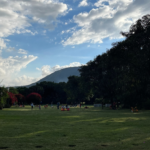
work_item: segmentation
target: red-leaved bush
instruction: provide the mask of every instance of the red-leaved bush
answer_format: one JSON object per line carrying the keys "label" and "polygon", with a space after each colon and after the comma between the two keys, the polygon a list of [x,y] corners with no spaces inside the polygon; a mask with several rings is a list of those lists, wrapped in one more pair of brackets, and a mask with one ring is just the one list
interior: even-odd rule
{"label": "red-leaved bush", "polygon": [[8,92],[9,97],[11,101],[12,106],[15,102],[18,102],[17,97],[15,96],[16,95],[10,92]]}
{"label": "red-leaved bush", "polygon": [[35,104],[39,104],[41,102],[42,98],[40,94],[36,93],[33,93],[29,94],[26,98],[27,102],[30,104],[32,102]]}

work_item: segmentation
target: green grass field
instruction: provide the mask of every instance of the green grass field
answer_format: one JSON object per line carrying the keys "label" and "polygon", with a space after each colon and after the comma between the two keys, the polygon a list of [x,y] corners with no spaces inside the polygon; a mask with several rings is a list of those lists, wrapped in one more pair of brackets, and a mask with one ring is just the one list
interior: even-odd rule
{"label": "green grass field", "polygon": [[31,110],[30,106],[25,106],[25,108],[17,108],[13,107],[0,111],[0,149],[15,150],[25,150],[29,149],[36,150],[34,149],[49,150],[104,150],[146,150],[150,149],[150,111],[140,111],[137,113],[131,113],[130,110],[114,110],[95,108],[91,106],[89,109],[79,108],[73,108],[69,111],[61,111],[54,108],[50,108],[44,109],[42,106],[42,110],[38,110],[38,107]]}

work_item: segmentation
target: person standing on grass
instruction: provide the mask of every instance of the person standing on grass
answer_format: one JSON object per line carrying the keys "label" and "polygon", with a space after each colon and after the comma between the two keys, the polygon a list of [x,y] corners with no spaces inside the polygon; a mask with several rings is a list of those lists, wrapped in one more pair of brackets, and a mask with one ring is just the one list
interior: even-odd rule
{"label": "person standing on grass", "polygon": [[31,109],[33,109],[33,103],[31,103]]}
{"label": "person standing on grass", "polygon": [[57,109],[59,109],[59,107],[60,103],[58,101],[57,105]]}
{"label": "person standing on grass", "polygon": [[39,105],[39,110],[41,110],[41,105]]}

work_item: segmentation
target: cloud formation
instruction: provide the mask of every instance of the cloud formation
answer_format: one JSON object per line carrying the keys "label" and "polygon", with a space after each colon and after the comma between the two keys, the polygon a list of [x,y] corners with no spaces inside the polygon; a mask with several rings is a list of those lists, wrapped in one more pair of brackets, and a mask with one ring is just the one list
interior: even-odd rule
{"label": "cloud formation", "polygon": [[115,39],[122,38],[121,34],[120,36],[120,31],[128,31],[130,26],[137,20],[141,17],[149,13],[150,1],[148,0],[142,0],[144,1],[138,0],[99,0],[94,4],[97,8],[90,9],[92,10],[88,12],[79,13],[79,14],[74,16],[73,19],[80,29],[76,30],[72,35],[71,37],[64,41],[62,41],[63,45],[78,45],[84,43],[102,43],[105,38]]}
{"label": "cloud formation", "polygon": [[37,32],[35,31],[31,31],[26,29],[27,27],[32,26],[32,22],[35,22],[40,24],[44,24],[47,28],[51,29],[54,27],[53,24],[56,20],[56,19],[59,15],[63,15],[67,10],[68,9],[66,4],[49,0],[13,0],[15,1],[9,0],[1,0],[0,3],[0,37],[6,37],[15,33],[21,34],[22,33],[29,33],[33,35],[37,34]]}
{"label": "cloud formation", "polygon": [[[33,23],[39,24],[45,28],[52,30],[56,25],[58,16],[67,14],[68,9],[67,5],[62,2],[57,1],[53,0],[0,0],[0,56],[2,52],[2,49],[6,49],[7,52],[13,52],[13,51],[26,55],[27,51],[23,49],[16,50],[15,47],[7,47],[6,43],[10,41],[9,40],[4,38],[14,34],[22,34],[27,33],[33,35],[37,34],[39,33],[35,30],[32,31],[27,28],[31,27]],[[25,84],[30,84],[28,83],[37,79],[34,78],[25,76],[25,75],[20,77],[16,77],[18,72],[23,68],[36,59],[38,57],[31,55],[27,56],[19,57],[18,56],[14,57],[10,56],[10,57],[3,59],[5,58],[0,57],[0,79],[4,79],[5,86],[6,85],[19,85],[20,83]],[[44,33],[45,34],[46,33],[46,29]]]}
{"label": "cloud formation", "polygon": [[15,78],[12,82],[12,80],[10,81],[9,86],[15,86],[13,85],[20,86],[28,85],[37,81],[41,79],[42,78],[37,78],[31,77],[24,75],[23,76]]}
{"label": "cloud formation", "polygon": [[27,54],[27,51],[23,49],[20,49],[19,48],[18,53],[23,54]]}
{"label": "cloud formation", "polygon": [[14,80],[14,76],[16,76],[19,71],[23,68],[24,68],[30,63],[36,59],[37,59],[37,56],[30,55],[28,56],[24,55],[26,56],[20,57],[17,56],[13,57],[11,56],[5,59],[0,57],[0,80],[4,79],[5,86],[6,85],[7,85],[11,84]]}
{"label": "cloud formation", "polygon": [[2,49],[6,48],[6,44],[3,39],[0,38],[0,49]]}
{"label": "cloud formation", "polygon": [[74,63],[69,63],[71,64],[63,66],[57,65],[53,66],[55,67],[48,66],[50,65],[45,65],[40,68],[42,69],[39,68],[35,68],[39,71],[41,71],[43,77],[44,77],[54,72],[65,68],[74,67],[78,67],[84,65],[79,62],[72,62]]}
{"label": "cloud formation", "polygon": [[81,7],[88,6],[87,0],[83,0],[79,3],[78,7]]}

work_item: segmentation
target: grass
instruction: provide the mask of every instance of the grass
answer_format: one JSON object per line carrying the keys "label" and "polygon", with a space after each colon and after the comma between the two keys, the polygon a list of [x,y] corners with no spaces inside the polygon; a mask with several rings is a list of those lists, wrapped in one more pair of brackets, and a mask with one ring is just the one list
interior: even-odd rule
{"label": "grass", "polygon": [[69,111],[62,111],[55,109],[57,107],[44,109],[42,106],[42,110],[38,110],[38,107],[31,110],[30,106],[25,106],[25,108],[17,108],[13,107],[0,111],[0,149],[15,150],[25,150],[29,149],[36,150],[38,149],[43,150],[141,150],[145,150],[149,149],[150,145],[150,111],[140,111],[137,113],[131,113],[130,110],[114,110],[95,108],[91,106],[89,109],[79,108],[73,108]]}

